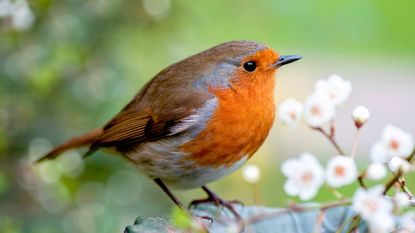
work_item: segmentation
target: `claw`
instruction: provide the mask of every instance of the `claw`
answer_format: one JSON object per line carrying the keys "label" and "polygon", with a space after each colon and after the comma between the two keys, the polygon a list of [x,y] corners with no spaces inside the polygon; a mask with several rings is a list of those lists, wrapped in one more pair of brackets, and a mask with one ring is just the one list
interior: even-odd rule
{"label": "claw", "polygon": [[237,200],[228,201],[232,204],[235,205],[235,204],[238,205],[242,205],[240,206],[245,207],[245,204],[241,201]]}
{"label": "claw", "polygon": [[210,221],[210,224],[213,224],[214,221],[212,217],[208,216],[203,216],[195,215],[195,217],[200,218],[204,220],[206,220]]}
{"label": "claw", "polygon": [[234,215],[238,222],[242,220],[242,218],[236,210],[234,209],[233,204],[239,204],[243,206],[243,203],[239,201],[226,201],[222,199],[214,193],[207,188],[207,187],[204,186],[202,187],[208,195],[209,196],[205,199],[197,200],[193,200],[189,205],[189,209],[190,209],[196,205],[206,203],[215,203],[216,206],[221,206],[227,208]]}

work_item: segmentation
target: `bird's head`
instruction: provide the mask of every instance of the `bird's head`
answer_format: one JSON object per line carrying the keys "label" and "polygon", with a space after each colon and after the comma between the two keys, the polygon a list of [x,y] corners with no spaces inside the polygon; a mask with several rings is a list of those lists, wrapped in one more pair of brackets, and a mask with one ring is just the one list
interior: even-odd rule
{"label": "bird's head", "polygon": [[264,44],[253,41],[231,41],[216,46],[189,58],[196,62],[203,65],[204,74],[197,83],[198,85],[208,84],[208,86],[215,88],[225,88],[242,83],[248,84],[262,82],[268,79],[274,79],[275,73],[278,68],[285,65],[301,59],[301,56],[293,55],[280,55],[272,49]]}

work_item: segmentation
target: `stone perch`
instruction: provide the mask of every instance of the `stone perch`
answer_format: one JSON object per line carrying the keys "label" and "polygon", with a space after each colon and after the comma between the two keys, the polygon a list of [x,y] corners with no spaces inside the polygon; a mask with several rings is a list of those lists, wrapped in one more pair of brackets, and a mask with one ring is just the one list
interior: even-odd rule
{"label": "stone perch", "polygon": [[[323,220],[318,228],[317,223],[321,217],[321,212],[317,210],[300,211],[271,208],[256,206],[247,206],[235,205],[235,208],[244,219],[252,220],[253,216],[262,216],[271,214],[274,216],[269,218],[261,218],[261,220],[246,224],[242,232],[277,233],[309,233],[313,232],[324,233],[335,233],[345,221],[349,221],[345,228],[341,232],[346,232],[348,224],[350,224],[350,220],[355,214],[349,206],[343,206],[330,208],[325,211]],[[194,207],[190,212],[195,216],[209,216],[213,222],[208,219],[201,220],[209,232],[214,233],[233,233],[235,228],[235,217],[226,209],[210,204],[201,204]],[[168,232],[187,232],[172,225],[171,219],[166,216],[147,217],[142,216],[137,218],[133,225],[127,226],[124,232],[128,233],[151,232],[149,233]],[[358,227],[358,232],[363,233],[368,231],[367,225],[362,221]],[[301,205],[305,207],[310,205]],[[274,215],[273,213],[279,213]]]}

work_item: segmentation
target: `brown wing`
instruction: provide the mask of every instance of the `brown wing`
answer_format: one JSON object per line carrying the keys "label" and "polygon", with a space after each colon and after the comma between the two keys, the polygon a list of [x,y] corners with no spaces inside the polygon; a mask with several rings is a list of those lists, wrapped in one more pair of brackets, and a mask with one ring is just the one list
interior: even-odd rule
{"label": "brown wing", "polygon": [[133,109],[126,109],[113,118],[113,120],[107,124],[104,128],[104,132],[96,141],[92,146],[105,147],[111,147],[118,144],[126,143],[132,141],[136,141],[145,139],[145,130],[149,121],[152,119],[147,113],[134,111]]}
{"label": "brown wing", "polygon": [[87,152],[86,156],[93,153],[98,149],[104,147],[114,147],[120,151],[126,151],[143,142],[157,140],[170,134],[170,128],[182,120],[185,116],[176,116],[171,119],[163,119],[157,120],[157,116],[153,116],[145,111],[138,111],[133,108],[129,108],[124,110],[114,117],[104,128],[103,132],[90,147],[89,151]]}
{"label": "brown wing", "polygon": [[[195,58],[188,58],[178,63],[174,64],[163,70],[147,83],[129,104],[103,128],[103,133],[91,146],[87,155],[92,153],[100,147],[114,147],[120,151],[124,151],[143,142],[158,140],[162,138],[176,136],[171,134],[170,129],[177,124],[182,122],[183,119],[193,114],[206,103],[206,101],[215,97],[203,88],[195,88],[195,83],[199,82],[199,86],[204,86],[200,80],[208,79],[203,77],[209,73],[210,66],[204,65],[208,62],[200,62],[201,57],[196,54]],[[195,60],[200,61],[195,65]]]}
{"label": "brown wing", "polygon": [[139,107],[146,100],[141,100],[135,99],[129,104],[118,114],[103,128],[103,132],[90,147],[89,151],[84,156],[88,156],[100,148],[114,148],[121,152],[125,152],[135,148],[139,144],[145,142],[158,140],[167,137],[177,136],[181,132],[175,131],[173,135],[170,129],[178,124],[182,124],[185,118],[195,113],[203,104],[207,99],[212,97],[199,94],[195,97],[194,93],[189,92],[178,95],[169,95],[169,93],[163,93],[171,98],[156,98],[153,102],[142,105],[147,107]]}

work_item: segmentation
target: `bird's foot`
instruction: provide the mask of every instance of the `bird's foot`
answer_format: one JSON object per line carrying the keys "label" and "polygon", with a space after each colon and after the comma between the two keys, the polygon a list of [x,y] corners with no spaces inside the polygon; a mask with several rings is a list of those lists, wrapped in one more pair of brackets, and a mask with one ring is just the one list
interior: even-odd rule
{"label": "bird's foot", "polygon": [[208,196],[206,199],[194,200],[189,204],[189,208],[191,208],[194,206],[205,203],[213,203],[217,206],[221,206],[226,208],[234,215],[238,222],[242,220],[242,218],[236,210],[235,211],[234,205],[237,204],[243,205],[243,203],[239,201],[233,200],[235,201],[228,201],[224,200],[218,196],[214,193],[209,190],[210,191],[207,191],[205,190],[208,195]]}

